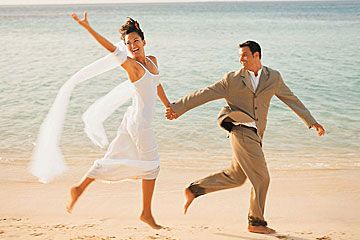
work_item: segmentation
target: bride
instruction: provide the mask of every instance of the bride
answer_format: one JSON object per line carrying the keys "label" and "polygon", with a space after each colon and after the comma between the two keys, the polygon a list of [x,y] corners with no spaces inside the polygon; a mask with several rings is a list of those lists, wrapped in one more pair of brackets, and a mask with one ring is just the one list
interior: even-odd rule
{"label": "bride", "polygon": [[70,199],[66,209],[70,214],[75,203],[87,187],[95,180],[115,182],[125,179],[142,179],[143,209],[139,219],[156,229],[162,228],[154,219],[151,209],[151,204],[156,178],[159,172],[160,164],[157,145],[151,124],[155,110],[156,94],[160,99],[165,107],[169,106],[169,101],[167,98],[162,86],[159,82],[160,77],[157,65],[157,59],[153,56],[146,56],[144,49],[146,43],[143,32],[140,28],[139,23],[131,18],[127,18],[126,22],[120,27],[121,38],[124,42],[127,50],[130,56],[127,56],[126,50],[121,50],[98,33],[91,27],[88,20],[86,11],[82,20],[73,12],[72,18],[92,35],[98,43],[110,52],[114,54],[121,66],[126,72],[133,87],[132,104],[126,111],[116,136],[109,146],[104,158],[95,161],[92,166],[79,184],[72,187],[70,191]]}

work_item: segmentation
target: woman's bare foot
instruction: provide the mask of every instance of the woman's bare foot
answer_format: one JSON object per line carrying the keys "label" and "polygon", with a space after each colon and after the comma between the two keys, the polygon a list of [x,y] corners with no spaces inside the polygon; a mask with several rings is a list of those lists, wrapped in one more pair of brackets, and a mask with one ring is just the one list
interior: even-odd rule
{"label": "woman's bare foot", "polygon": [[189,188],[186,188],[185,190],[185,194],[186,202],[184,206],[184,214],[186,214],[189,207],[192,202],[195,198],[194,194],[191,192]]}
{"label": "woman's bare foot", "polygon": [[154,219],[152,215],[149,215],[143,214],[140,216],[140,220],[147,224],[154,229],[159,230],[157,229],[161,229],[163,228],[162,226],[157,224]]}
{"label": "woman's bare foot", "polygon": [[70,199],[68,205],[66,207],[68,213],[71,213],[72,211],[72,209],[77,200],[81,194],[82,192],[80,188],[78,187],[72,187],[70,190]]}
{"label": "woman's bare foot", "polygon": [[265,226],[255,226],[249,225],[248,227],[248,231],[253,233],[266,234],[272,234],[277,232],[275,230]]}

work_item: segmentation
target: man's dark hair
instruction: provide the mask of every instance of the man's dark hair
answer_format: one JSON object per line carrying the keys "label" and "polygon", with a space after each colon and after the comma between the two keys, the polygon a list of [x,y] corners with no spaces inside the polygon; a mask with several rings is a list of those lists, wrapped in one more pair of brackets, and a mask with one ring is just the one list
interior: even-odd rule
{"label": "man's dark hair", "polygon": [[239,44],[240,49],[241,48],[245,47],[249,47],[252,54],[256,53],[257,52],[259,53],[259,57],[261,60],[261,48],[260,46],[257,42],[253,41],[249,41],[251,40],[247,41],[243,43]]}
{"label": "man's dark hair", "polygon": [[121,39],[124,40],[125,40],[125,36],[133,32],[135,32],[140,36],[143,41],[144,39],[144,34],[140,27],[139,23],[135,20],[129,17],[128,17],[125,23],[120,27],[119,31],[121,35]]}

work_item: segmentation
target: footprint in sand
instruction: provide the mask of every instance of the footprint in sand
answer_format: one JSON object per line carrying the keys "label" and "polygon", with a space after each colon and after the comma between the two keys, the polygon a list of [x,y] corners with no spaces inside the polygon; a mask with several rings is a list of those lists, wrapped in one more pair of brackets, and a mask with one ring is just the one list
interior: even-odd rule
{"label": "footprint in sand", "polygon": [[317,240],[330,240],[332,239],[328,236],[322,236],[324,237],[319,237],[315,239]]}
{"label": "footprint in sand", "polygon": [[33,236],[40,236],[44,234],[42,233],[33,233],[29,235]]}
{"label": "footprint in sand", "polygon": [[125,230],[137,230],[137,228],[135,227],[124,227]]}
{"label": "footprint in sand", "polygon": [[57,224],[59,225],[55,225],[54,228],[64,228],[66,226],[62,224]]}
{"label": "footprint in sand", "polygon": [[158,240],[156,239],[161,240],[177,240],[171,237],[164,236],[157,234],[155,235],[157,236],[148,236],[148,238],[146,239],[151,240]]}
{"label": "footprint in sand", "polygon": [[101,222],[102,222],[112,219],[110,218],[104,218],[99,220]]}
{"label": "footprint in sand", "polygon": [[90,236],[86,235],[84,236],[79,236],[75,238],[70,239],[73,240],[86,240],[84,239],[89,240],[98,240],[103,239],[103,238],[93,235]]}
{"label": "footprint in sand", "polygon": [[162,226],[162,228],[158,230],[168,231],[171,231],[172,229],[170,227]]}
{"label": "footprint in sand", "polygon": [[276,235],[275,237],[279,239],[289,239],[288,236],[284,235]]}
{"label": "footprint in sand", "polygon": [[158,237],[152,236],[148,236],[148,239],[154,240],[155,239],[160,239]]}
{"label": "footprint in sand", "polygon": [[22,221],[22,219],[20,218],[1,218],[0,221]]}
{"label": "footprint in sand", "polygon": [[90,228],[94,227],[96,225],[94,224],[83,224],[85,225],[81,225],[81,227]]}
{"label": "footprint in sand", "polygon": [[199,226],[191,226],[192,229],[198,229],[203,230],[210,229],[208,228],[210,227],[201,225]]}

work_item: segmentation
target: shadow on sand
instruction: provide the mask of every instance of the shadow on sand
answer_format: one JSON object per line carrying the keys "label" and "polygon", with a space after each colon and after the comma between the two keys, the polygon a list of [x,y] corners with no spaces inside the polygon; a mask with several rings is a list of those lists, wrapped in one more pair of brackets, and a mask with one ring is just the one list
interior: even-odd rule
{"label": "shadow on sand", "polygon": [[[275,239],[292,240],[311,240],[307,238],[305,238],[292,236],[290,235],[286,235],[277,233],[275,234],[267,235],[265,236],[271,237]],[[239,235],[223,233],[213,233],[216,235],[222,236],[235,239],[250,240],[259,240],[259,238],[251,237],[247,237]],[[264,236],[266,235],[261,235]]]}

